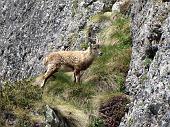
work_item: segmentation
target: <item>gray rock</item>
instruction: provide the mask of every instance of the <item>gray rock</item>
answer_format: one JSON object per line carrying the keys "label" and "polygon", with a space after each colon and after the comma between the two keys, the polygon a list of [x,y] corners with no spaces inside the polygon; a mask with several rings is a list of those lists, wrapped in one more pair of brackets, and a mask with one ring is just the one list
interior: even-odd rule
{"label": "gray rock", "polygon": [[112,12],[120,12],[121,9],[121,5],[125,2],[121,1],[117,1],[117,3],[116,1],[112,7]]}
{"label": "gray rock", "polygon": [[132,100],[131,105],[130,103],[129,111],[122,120],[120,127],[170,127],[169,120],[169,111],[170,77],[169,72],[170,62],[170,49],[168,48],[170,44],[170,30],[169,32],[170,24],[170,2],[163,2],[159,3],[153,0],[144,0],[146,1],[138,0],[134,0],[131,10],[132,22],[132,33],[133,37],[132,58],[131,62],[130,67],[126,81],[126,89],[130,96]]}
{"label": "gray rock", "polygon": [[58,112],[58,115],[52,108],[47,105],[46,104],[46,109],[45,118],[46,126],[44,127],[69,127],[67,123],[66,119],[64,119],[61,115],[60,116]]}

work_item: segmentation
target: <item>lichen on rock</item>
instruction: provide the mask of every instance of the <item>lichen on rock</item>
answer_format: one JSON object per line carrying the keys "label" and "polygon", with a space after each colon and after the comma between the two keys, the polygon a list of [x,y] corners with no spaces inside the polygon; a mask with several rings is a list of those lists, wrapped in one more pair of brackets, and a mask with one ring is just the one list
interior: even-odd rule
{"label": "lichen on rock", "polygon": [[170,27],[169,20],[170,22],[170,3],[168,2],[149,1],[135,0],[133,3],[131,11],[132,21],[132,34],[133,38],[132,57],[130,68],[126,81],[126,89],[127,93],[131,96],[132,101],[130,105],[129,111],[122,120],[120,127],[147,127],[145,126],[154,127],[167,127],[170,125],[169,120],[169,102],[168,104],[170,89],[169,87],[170,83],[169,69],[170,65],[170,31],[168,30]]}

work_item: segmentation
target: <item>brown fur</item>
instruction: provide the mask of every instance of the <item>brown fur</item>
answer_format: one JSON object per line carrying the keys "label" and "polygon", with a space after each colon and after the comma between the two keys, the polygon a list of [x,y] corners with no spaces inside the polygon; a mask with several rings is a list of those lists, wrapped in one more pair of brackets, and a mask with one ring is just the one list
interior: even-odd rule
{"label": "brown fur", "polygon": [[66,71],[73,71],[74,73],[74,82],[80,82],[80,77],[81,77],[80,73],[82,70],[86,70],[92,63],[97,54],[101,53],[100,52],[98,48],[100,47],[96,45],[94,45],[90,47],[87,50],[83,51],[63,51],[53,52],[47,55],[43,60],[44,65],[47,67],[47,71],[46,72],[42,77],[42,83],[39,85],[42,87],[50,76],[56,72],[60,69],[62,69]]}

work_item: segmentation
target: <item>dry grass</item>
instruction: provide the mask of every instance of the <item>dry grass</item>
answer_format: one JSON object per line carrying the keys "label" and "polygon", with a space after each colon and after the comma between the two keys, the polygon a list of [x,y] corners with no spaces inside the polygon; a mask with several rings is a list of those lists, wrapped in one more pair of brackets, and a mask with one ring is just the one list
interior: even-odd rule
{"label": "dry grass", "polygon": [[67,120],[71,127],[87,127],[87,126],[89,123],[89,118],[87,114],[86,114],[81,110],[80,110],[74,106],[63,100],[55,97],[50,96],[49,94],[45,94],[43,98],[44,102],[49,105],[54,109],[59,112],[60,112],[61,115],[66,119],[67,119]]}

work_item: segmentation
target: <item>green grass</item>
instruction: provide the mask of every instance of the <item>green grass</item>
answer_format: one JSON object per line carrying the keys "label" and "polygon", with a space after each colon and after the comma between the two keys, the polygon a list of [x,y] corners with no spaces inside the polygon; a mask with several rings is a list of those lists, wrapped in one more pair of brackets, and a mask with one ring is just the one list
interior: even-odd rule
{"label": "green grass", "polygon": [[90,20],[95,23],[100,23],[106,21],[110,21],[111,19],[110,20],[111,16],[112,13],[108,12],[104,13],[99,13],[91,17]]}
{"label": "green grass", "polygon": [[[97,58],[95,62],[92,64],[87,72],[83,77],[82,81],[84,81],[80,84],[75,84],[73,83],[73,79],[69,76],[62,72],[59,72],[54,75],[51,79],[46,86],[47,90],[47,92],[58,97],[59,98],[64,100],[68,102],[81,109],[85,109],[83,110],[88,111],[91,109],[91,99],[99,93],[97,92],[113,91],[122,92],[124,89],[124,84],[126,75],[128,71],[130,59],[131,50],[128,44],[119,43],[121,44],[103,46],[102,48],[102,52],[104,53],[101,57]],[[109,86],[111,84],[115,85],[114,86],[111,90]],[[102,90],[101,86],[107,88]]]}
{"label": "green grass", "polygon": [[102,119],[98,117],[94,117],[92,120],[93,122],[88,126],[91,127],[104,127],[104,123]]}
{"label": "green grass", "polygon": [[[120,42],[114,45],[103,45],[101,48],[103,55],[97,58],[94,62],[86,72],[82,79],[82,83],[80,84],[74,84],[73,81],[72,77],[62,72],[59,72],[55,74],[53,78],[50,79],[46,86],[47,93],[57,98],[62,100],[66,103],[70,104],[79,109],[84,111],[85,113],[92,114],[96,108],[93,104],[94,102],[93,100],[98,96],[100,96],[103,92],[103,95],[107,93],[114,93],[114,94],[108,94],[109,98],[111,98],[116,95],[115,94],[116,93],[120,93],[124,92],[124,86],[125,80],[129,67],[130,60],[131,56],[131,51],[130,42],[125,43],[125,41],[120,41]],[[99,127],[100,125],[100,121],[94,120],[92,119],[91,127],[96,127],[94,126]]]}
{"label": "green grass", "polygon": [[[107,86],[106,87],[110,84],[117,89],[114,91],[123,91],[124,87],[125,78],[128,71],[131,55],[131,45],[132,39],[131,41],[130,27],[129,18],[119,13],[113,15],[108,12],[106,13],[100,13],[96,15],[91,18],[92,21],[97,21],[98,23],[103,22],[107,25],[99,31],[98,35],[100,42],[102,42],[106,45],[103,45],[101,49],[103,53],[103,55],[96,60],[89,70],[88,74],[85,77],[85,79],[89,79],[90,78],[91,81],[89,82],[95,82],[99,87],[103,85]],[[113,21],[113,16],[115,17]],[[94,77],[93,79],[89,77]],[[104,89],[104,91],[106,90],[108,89]],[[110,89],[110,87],[107,88]]]}
{"label": "green grass", "polygon": [[128,45],[120,44],[116,44],[118,45],[111,45],[103,46],[102,49],[103,55],[96,60],[89,70],[89,71],[86,77],[85,78],[87,79],[92,76],[94,76],[94,79],[91,78],[92,81],[89,82],[96,82],[96,84],[101,84],[104,82],[107,88],[107,85],[114,83],[117,89],[117,91],[121,91],[123,90],[125,78],[129,67],[131,50]]}
{"label": "green grass", "polygon": [[31,105],[38,100],[41,100],[42,96],[42,90],[35,86],[32,86],[30,82],[32,81],[28,80],[26,81],[20,81],[14,84],[9,83],[5,83],[3,86],[2,91],[1,95],[2,94],[0,102],[1,103],[0,108],[2,109],[6,109],[11,110],[16,107],[25,108],[30,108],[34,105]]}
{"label": "green grass", "polygon": [[[102,46],[101,48],[103,55],[97,58],[87,71],[86,71],[82,78],[82,83],[78,84],[73,84],[73,78],[62,72],[59,72],[54,75],[54,77],[49,80],[46,86],[46,90],[48,95],[54,96],[60,100],[62,100],[66,103],[72,105],[88,114],[93,114],[97,109],[93,104],[95,99],[102,95],[103,97],[106,93],[110,93],[107,98],[115,97],[115,93],[120,93],[119,95],[124,92],[124,87],[125,80],[129,67],[131,56],[131,37],[130,32],[129,19],[122,15],[118,14],[116,19],[114,21],[110,20],[110,15],[105,15],[99,14],[91,18],[95,22],[109,22],[110,26],[104,28],[100,30],[99,36],[101,37],[100,40],[103,41],[117,40],[116,44],[107,44]],[[96,119],[91,118],[91,127],[99,127],[103,125],[96,115]],[[88,33],[90,29],[88,27],[84,30]],[[87,45],[82,45],[82,47],[87,47]]]}
{"label": "green grass", "polygon": [[[97,58],[90,67],[85,72],[82,78],[82,83],[78,84],[73,83],[73,78],[69,75],[63,72],[57,72],[54,76],[49,79],[45,86],[44,90],[32,85],[32,81],[28,80],[14,83],[15,84],[8,83],[4,84],[1,92],[0,107],[0,115],[3,110],[15,113],[19,119],[23,119],[18,126],[30,126],[27,124],[32,124],[31,120],[33,119],[30,115],[30,109],[37,110],[37,106],[43,113],[43,105],[48,104],[54,106],[59,106],[60,104],[60,109],[65,106],[72,107],[76,109],[76,111],[81,111],[78,115],[83,114],[82,118],[88,114],[89,117],[94,115],[95,117],[91,118],[91,123],[90,127],[103,127],[103,122],[101,118],[95,114],[102,103],[108,102],[111,98],[123,96],[125,79],[128,71],[131,55],[131,39],[129,23],[129,19],[121,14],[116,14],[117,18],[113,21],[111,18],[112,14],[108,13],[103,14],[101,13],[91,18],[96,23],[108,22],[109,25],[102,29],[100,31],[98,34],[100,41],[104,42],[104,44],[101,48],[103,55]],[[87,48],[87,43],[81,45],[82,48]],[[87,27],[85,31],[87,34],[91,29]],[[111,42],[116,39],[116,43],[112,44],[112,43],[107,44],[107,42]],[[76,37],[70,37],[71,40]],[[4,123],[0,122],[0,126]],[[150,63],[146,61],[146,64]],[[85,115],[82,113],[86,113]]]}
{"label": "green grass", "polygon": [[143,63],[145,67],[150,65],[152,63],[152,59],[148,58],[145,58],[144,63]]}
{"label": "green grass", "polygon": [[1,90],[0,107],[0,121],[2,122],[2,126],[6,126],[4,124],[5,121],[2,120],[2,116],[1,113],[5,112],[9,112],[13,114],[15,114],[16,118],[20,119],[19,120],[17,123],[17,126],[33,126],[33,122],[31,118],[30,117],[30,110],[34,110],[36,107],[36,103],[41,102],[42,102],[42,89],[39,88],[31,85],[31,80],[24,80],[26,81],[21,81],[14,83],[8,83],[8,82],[4,84]]}
{"label": "green grass", "polygon": [[113,26],[117,27],[116,28],[116,30],[115,28],[111,35],[111,37],[116,38],[120,41],[119,42],[126,44],[131,44],[131,38],[130,27],[129,18],[125,17],[126,16],[116,15],[119,17],[114,21],[113,22]]}
{"label": "green grass", "polygon": [[63,72],[59,72],[55,74],[55,78],[52,78],[50,82],[49,80],[48,86],[46,88],[46,92],[49,94],[57,96],[58,98],[63,100],[81,109],[89,110],[90,100],[91,98],[94,94],[96,90],[95,85],[94,83],[86,83],[76,84],[74,83],[72,78],[64,73]]}
{"label": "green grass", "polygon": [[80,46],[80,47],[83,51],[84,48],[84,50],[88,48],[88,43],[82,43]]}
{"label": "green grass", "polygon": [[121,14],[115,14],[114,17],[116,18],[111,18],[112,16],[110,18],[110,21],[106,21],[108,22],[108,25],[100,31],[98,36],[101,38],[99,39],[103,41],[102,42],[110,44],[118,43],[131,44],[131,37],[130,26],[130,22],[129,18]]}

